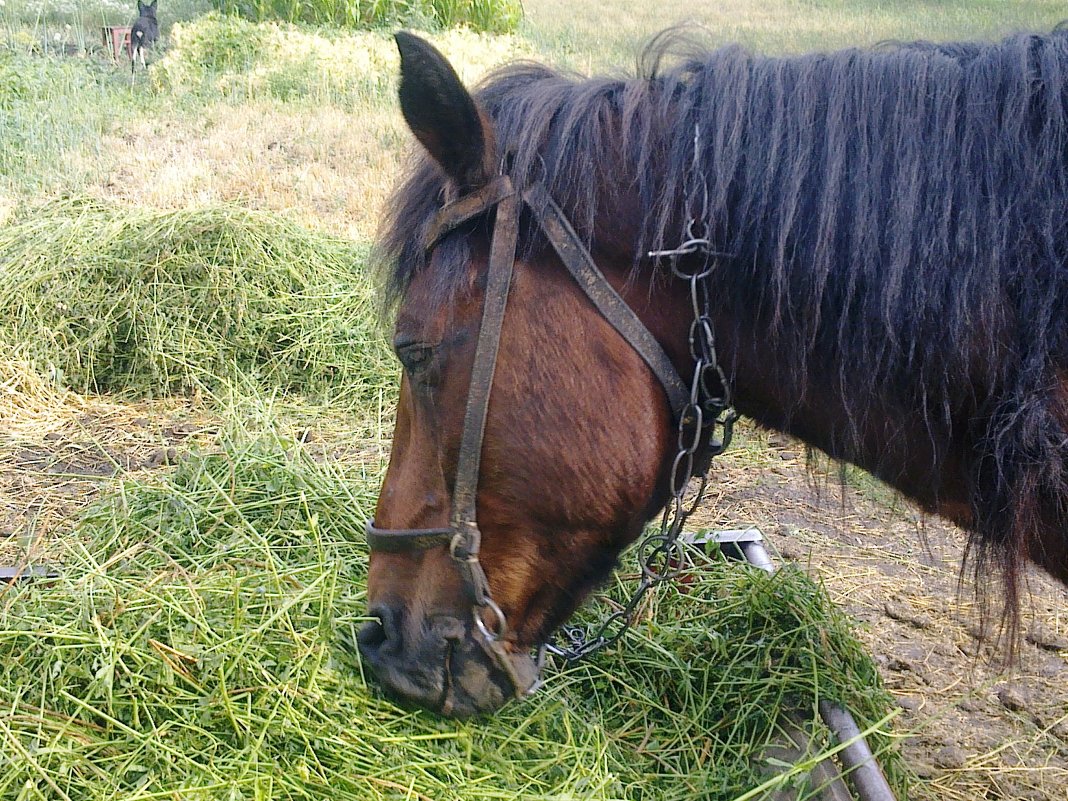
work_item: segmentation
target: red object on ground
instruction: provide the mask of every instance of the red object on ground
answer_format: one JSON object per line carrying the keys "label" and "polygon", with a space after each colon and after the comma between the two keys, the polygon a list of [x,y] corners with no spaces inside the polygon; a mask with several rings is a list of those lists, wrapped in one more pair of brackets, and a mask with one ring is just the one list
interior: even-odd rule
{"label": "red object on ground", "polygon": [[104,45],[112,55],[113,59],[118,60],[120,52],[124,52],[128,58],[131,57],[131,30],[130,26],[104,26],[102,29],[102,37]]}

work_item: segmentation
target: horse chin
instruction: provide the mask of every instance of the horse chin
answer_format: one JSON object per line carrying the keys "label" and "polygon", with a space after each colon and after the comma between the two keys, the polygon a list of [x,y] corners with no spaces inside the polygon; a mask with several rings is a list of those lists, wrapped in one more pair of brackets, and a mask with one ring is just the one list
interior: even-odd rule
{"label": "horse chin", "polygon": [[[397,652],[388,647],[371,649],[360,645],[363,656],[389,695],[407,704],[411,704],[446,717],[463,719],[495,712],[517,696],[513,680],[498,664],[490,645],[469,626],[453,618],[438,618],[426,630],[416,648]],[[534,685],[538,672],[534,660],[526,654],[507,654],[511,672],[524,687]]]}
{"label": "horse chin", "polygon": [[[495,712],[516,697],[516,688],[512,678],[498,664],[490,645],[477,636],[467,638],[461,643],[453,643],[443,674],[448,690],[443,696],[443,704],[437,711],[446,717],[465,718]],[[524,691],[533,686],[539,671],[530,655],[514,653],[502,657],[508,660],[511,673]]]}

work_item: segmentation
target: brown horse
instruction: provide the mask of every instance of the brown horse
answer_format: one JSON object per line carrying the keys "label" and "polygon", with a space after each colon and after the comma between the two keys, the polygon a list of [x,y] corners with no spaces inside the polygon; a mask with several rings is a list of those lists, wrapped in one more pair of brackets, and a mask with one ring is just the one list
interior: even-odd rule
{"label": "brown horse", "polygon": [[403,370],[392,455],[369,535],[372,548],[368,593],[374,622],[360,632],[361,653],[386,687],[403,698],[452,716],[493,710],[535,682],[530,656],[608,574],[621,551],[715,449],[729,386],[738,412],[872,472],[921,505],[969,530],[975,570],[1001,576],[1010,624],[1015,620],[1018,578],[1027,559],[1068,583],[1068,37],[1058,31],[990,44],[903,45],[783,58],[762,57],[737,48],[691,54],[675,67],[661,67],[666,45],[653,46],[651,69],[635,80],[580,79],[532,64],[505,69],[471,95],[439,52],[413,35],[397,34],[402,59],[401,110],[425,153],[396,195],[382,236],[389,299],[397,310],[394,345]]}

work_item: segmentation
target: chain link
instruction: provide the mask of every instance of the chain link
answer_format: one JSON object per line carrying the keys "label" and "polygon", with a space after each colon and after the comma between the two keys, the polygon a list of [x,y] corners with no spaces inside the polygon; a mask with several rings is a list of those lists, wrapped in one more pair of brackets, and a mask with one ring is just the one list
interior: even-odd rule
{"label": "chain link", "polygon": [[[548,643],[544,650],[567,661],[577,661],[616,643],[632,624],[639,604],[651,589],[678,576],[683,568],[682,547],[679,538],[687,519],[702,501],[708,480],[707,473],[712,459],[729,447],[737,415],[732,407],[728,381],[717,357],[710,315],[709,279],[715,268],[715,256],[722,255],[711,251],[708,240],[692,237],[694,223],[692,219],[687,227],[688,239],[676,250],[650,252],[651,257],[669,256],[673,274],[689,283],[694,318],[689,330],[689,346],[694,365],[689,402],[680,412],[677,430],[677,449],[669,475],[670,500],[665,507],[658,530],[646,535],[634,546],[642,576],[630,598],[589,631],[576,626],[564,626],[559,633],[561,644]],[[680,264],[680,256],[701,253],[704,257],[700,268],[688,273]],[[687,504],[685,498],[691,479],[697,479],[697,486],[691,502]]]}

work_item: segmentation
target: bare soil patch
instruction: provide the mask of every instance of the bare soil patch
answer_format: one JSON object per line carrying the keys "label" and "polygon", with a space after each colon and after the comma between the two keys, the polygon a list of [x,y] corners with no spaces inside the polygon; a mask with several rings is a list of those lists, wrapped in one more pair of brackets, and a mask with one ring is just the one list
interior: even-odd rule
{"label": "bare soil patch", "polygon": [[58,392],[31,406],[0,403],[0,565],[47,562],[52,538],[63,530],[78,513],[129,474],[156,470],[176,463],[191,446],[215,434],[218,426],[192,402],[144,402],[128,404]]}

